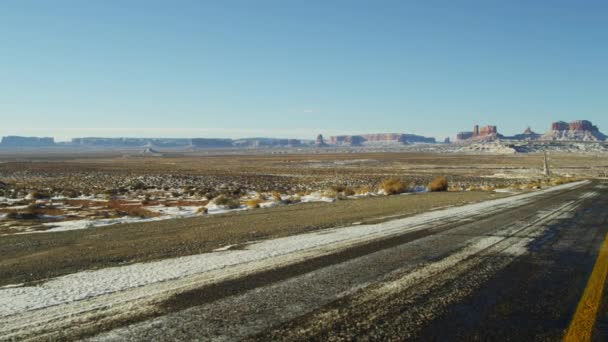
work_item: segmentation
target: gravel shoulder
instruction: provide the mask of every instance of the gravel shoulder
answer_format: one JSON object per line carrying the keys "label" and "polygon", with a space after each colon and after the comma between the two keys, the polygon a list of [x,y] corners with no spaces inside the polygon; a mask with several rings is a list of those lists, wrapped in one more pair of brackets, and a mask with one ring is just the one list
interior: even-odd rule
{"label": "gravel shoulder", "polygon": [[233,213],[222,215],[133,224],[128,224],[74,231],[6,236],[0,237],[0,286],[23,283],[31,283],[80,271],[203,253],[227,246],[234,248],[248,242],[303,233],[325,228],[380,222],[408,216],[435,209],[466,204],[503,197],[508,195],[489,192],[457,192],[451,193],[432,193],[370,198],[340,201],[333,203],[313,203]]}

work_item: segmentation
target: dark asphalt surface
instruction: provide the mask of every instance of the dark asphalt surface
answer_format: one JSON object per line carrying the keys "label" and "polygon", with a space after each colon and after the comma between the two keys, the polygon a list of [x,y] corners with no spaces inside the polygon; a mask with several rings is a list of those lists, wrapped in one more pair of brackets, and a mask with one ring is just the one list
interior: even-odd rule
{"label": "dark asphalt surface", "polygon": [[[560,340],[568,326],[594,265],[600,246],[608,232],[608,190],[596,182],[573,190],[545,195],[535,202],[487,217],[482,214],[472,220],[389,239],[345,252],[217,286],[203,288],[177,296],[164,304],[162,316],[94,336],[94,340],[244,340],[426,340],[442,341],[501,340],[525,341],[536,340]],[[604,300],[594,336],[599,340],[605,339],[608,325],[608,300]]]}

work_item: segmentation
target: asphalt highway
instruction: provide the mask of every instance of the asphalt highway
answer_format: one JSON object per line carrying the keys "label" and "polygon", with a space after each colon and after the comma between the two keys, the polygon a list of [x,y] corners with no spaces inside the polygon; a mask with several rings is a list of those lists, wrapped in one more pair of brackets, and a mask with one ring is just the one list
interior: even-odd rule
{"label": "asphalt highway", "polygon": [[608,340],[608,300],[605,289],[608,266],[608,183],[594,181],[576,187],[544,194],[526,203],[487,213],[479,212],[455,221],[439,221],[420,229],[376,239],[320,255],[177,293],[158,305],[154,315],[118,326],[114,325],[80,336],[94,340],[217,340],[288,341],[379,340],[434,340],[438,341],[505,340],[525,341],[536,340]]}

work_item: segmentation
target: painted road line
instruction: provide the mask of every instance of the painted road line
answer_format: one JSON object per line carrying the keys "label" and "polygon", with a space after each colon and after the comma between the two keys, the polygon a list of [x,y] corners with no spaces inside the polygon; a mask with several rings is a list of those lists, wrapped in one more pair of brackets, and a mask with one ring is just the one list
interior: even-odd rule
{"label": "painted road line", "polygon": [[573,318],[564,337],[564,341],[570,342],[579,341],[591,341],[594,327],[603,296],[604,285],[608,275],[608,234],[601,246],[599,254],[592,272],[582,297],[578,305]]}

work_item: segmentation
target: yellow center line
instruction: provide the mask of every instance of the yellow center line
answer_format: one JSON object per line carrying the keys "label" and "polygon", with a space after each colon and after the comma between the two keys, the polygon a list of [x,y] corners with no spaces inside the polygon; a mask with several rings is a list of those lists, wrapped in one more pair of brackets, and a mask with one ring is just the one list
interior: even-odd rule
{"label": "yellow center line", "polygon": [[573,341],[591,341],[594,327],[599,309],[602,301],[604,285],[608,275],[608,234],[602,244],[593,270],[573,318],[567,330],[563,340],[568,342]]}

